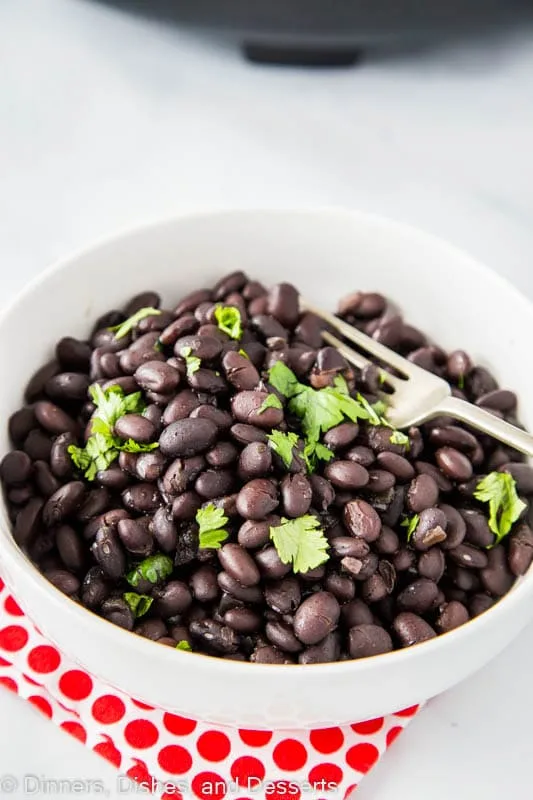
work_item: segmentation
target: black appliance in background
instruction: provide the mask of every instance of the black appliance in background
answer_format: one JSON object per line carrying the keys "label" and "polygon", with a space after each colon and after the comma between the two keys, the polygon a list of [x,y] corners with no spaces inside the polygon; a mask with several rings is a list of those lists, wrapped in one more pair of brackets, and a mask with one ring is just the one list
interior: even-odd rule
{"label": "black appliance in background", "polygon": [[532,0],[99,0],[104,3],[127,11],[228,37],[242,46],[249,59],[265,62],[316,65],[336,65],[352,63],[367,49],[428,45],[455,37],[476,35],[510,26],[520,27],[526,19],[530,24],[533,18]]}

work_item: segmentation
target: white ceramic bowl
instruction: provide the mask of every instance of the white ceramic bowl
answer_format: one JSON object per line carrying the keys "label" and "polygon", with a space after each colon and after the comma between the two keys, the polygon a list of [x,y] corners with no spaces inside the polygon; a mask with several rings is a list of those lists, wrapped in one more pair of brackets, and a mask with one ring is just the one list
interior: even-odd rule
{"label": "white ceramic bowl", "polygon": [[[521,399],[520,417],[533,427],[533,372],[529,369],[533,306],[508,284],[460,252],[429,236],[386,220],[344,211],[241,211],[178,218],[129,232],[84,251],[49,269],[33,282],[0,317],[0,445],[2,454],[8,450],[6,419],[21,403],[23,387],[35,369],[50,357],[54,343],[63,335],[87,336],[93,320],[107,309],[122,305],[133,293],[155,287],[171,307],[188,290],[213,283],[221,274],[239,268],[268,284],[283,280],[293,281],[311,299],[331,309],[339,297],[353,289],[380,290],[398,303],[408,320],[430,334],[445,348],[465,347],[478,362],[490,365],[503,385],[516,389]],[[270,666],[245,664],[176,651],[123,631],[68,600],[39,574],[12,541],[7,515],[1,507],[0,560],[4,578],[29,616],[62,650],[92,672],[143,701],[200,719],[256,727],[324,726],[368,718],[403,708],[444,691],[481,667],[517,635],[533,613],[533,576],[531,572],[492,610],[455,631],[418,646],[369,659],[315,666]]]}

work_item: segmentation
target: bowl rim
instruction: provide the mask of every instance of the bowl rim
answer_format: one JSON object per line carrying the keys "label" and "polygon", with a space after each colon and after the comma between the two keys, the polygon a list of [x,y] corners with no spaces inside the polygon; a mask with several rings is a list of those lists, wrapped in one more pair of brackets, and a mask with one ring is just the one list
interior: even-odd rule
{"label": "bowl rim", "polygon": [[[58,605],[78,623],[111,642],[112,646],[126,645],[130,648],[145,650],[146,656],[159,652],[159,658],[171,660],[179,668],[191,663],[190,658],[202,659],[203,666],[215,668],[222,677],[226,674],[235,678],[268,675],[294,675],[299,680],[334,677],[350,673],[354,676],[378,666],[401,664],[421,653],[427,656],[450,643],[459,643],[473,632],[479,632],[509,612],[529,594],[533,595],[533,565],[524,576],[518,577],[511,590],[486,611],[453,630],[412,646],[365,658],[314,664],[253,664],[214,657],[200,653],[179,651],[120,628],[67,597],[45,578],[16,543],[8,526],[7,537],[0,539],[0,566],[2,553],[7,552],[12,563],[16,568],[24,571],[36,590],[45,592],[54,606]],[[410,224],[381,215],[343,206],[306,206],[300,207],[257,207],[205,209],[200,211],[181,212],[120,228],[72,251],[51,264],[35,276],[0,309],[0,327],[25,299],[52,276],[72,268],[78,260],[122,240],[155,232],[159,229],[198,220],[222,220],[237,217],[291,217],[314,219],[326,217],[343,218],[347,225],[354,221],[413,238],[451,259],[459,260],[486,282],[490,282],[492,291],[504,291],[533,318],[533,303],[508,280],[460,248],[441,237]],[[2,495],[1,508],[7,520],[6,506]],[[16,597],[23,609],[24,597]],[[9,576],[3,576],[9,589]],[[4,529],[4,519],[0,523]]]}

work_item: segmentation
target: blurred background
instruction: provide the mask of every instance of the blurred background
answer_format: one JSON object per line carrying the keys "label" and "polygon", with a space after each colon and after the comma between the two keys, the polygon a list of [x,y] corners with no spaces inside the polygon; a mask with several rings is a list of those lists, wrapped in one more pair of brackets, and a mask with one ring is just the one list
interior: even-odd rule
{"label": "blurred background", "polygon": [[[117,229],[178,212],[231,207],[340,205],[378,212],[425,228],[462,247],[506,276],[533,299],[533,156],[533,0],[0,0],[0,291],[3,303],[50,262]],[[511,649],[472,680],[432,704],[405,735],[358,793],[360,800],[423,799],[430,781],[433,800],[496,800],[504,796],[527,800],[530,755],[531,661],[533,634],[531,629]],[[111,776],[113,771],[4,692],[0,696],[0,715],[11,723],[0,727],[0,767],[67,777]]]}

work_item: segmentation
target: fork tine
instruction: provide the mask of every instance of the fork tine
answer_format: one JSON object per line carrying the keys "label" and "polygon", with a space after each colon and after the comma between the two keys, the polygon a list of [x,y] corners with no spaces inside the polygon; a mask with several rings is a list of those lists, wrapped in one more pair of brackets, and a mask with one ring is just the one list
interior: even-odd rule
{"label": "fork tine", "polygon": [[314,314],[325,321],[345,337],[365,350],[399,371],[406,376],[414,375],[419,368],[387,347],[376,341],[345,322],[334,315],[315,306],[302,299],[302,303],[305,309]]}
{"label": "fork tine", "polygon": [[[322,336],[324,340],[336,348],[342,356],[343,356],[351,363],[360,369],[373,364],[373,363],[361,354],[344,344],[343,342],[328,331],[323,331]],[[398,388],[404,381],[392,375],[386,370],[380,368],[381,373],[385,376],[385,382],[389,384],[394,388]]]}

